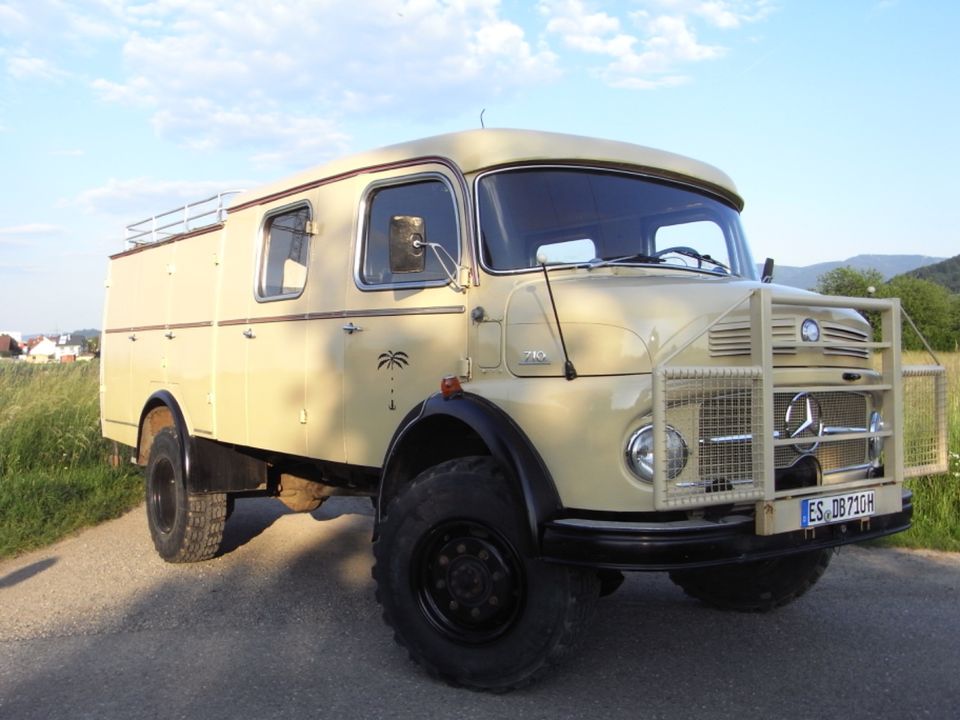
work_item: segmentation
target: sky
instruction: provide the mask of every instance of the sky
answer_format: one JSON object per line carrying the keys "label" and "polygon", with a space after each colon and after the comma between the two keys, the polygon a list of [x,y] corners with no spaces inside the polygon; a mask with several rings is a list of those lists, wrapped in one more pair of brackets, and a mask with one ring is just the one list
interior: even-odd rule
{"label": "sky", "polygon": [[51,332],[100,327],[107,257],[123,249],[125,225],[222,190],[256,187],[347,153],[451,131],[487,126],[526,128],[611,138],[678,152],[714,164],[730,174],[747,203],[742,218],[756,258],[774,257],[779,265],[806,265],[866,253],[953,256],[959,253],[960,65],[956,48],[960,3],[944,0],[308,0],[88,0],[0,0],[0,331]]}

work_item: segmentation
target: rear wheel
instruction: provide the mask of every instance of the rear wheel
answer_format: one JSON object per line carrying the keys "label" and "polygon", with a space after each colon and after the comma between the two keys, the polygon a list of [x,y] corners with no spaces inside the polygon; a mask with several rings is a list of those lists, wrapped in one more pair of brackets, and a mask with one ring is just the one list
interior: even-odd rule
{"label": "rear wheel", "polygon": [[228,505],[226,493],[190,494],[186,486],[182,451],[179,435],[173,427],[165,427],[156,434],[151,447],[150,456],[145,472],[146,509],[149,529],[156,549],[160,556],[169,562],[191,562],[209,559],[216,554],[223,537]]}
{"label": "rear wheel", "polygon": [[770,559],[745,563],[687,570],[672,571],[669,577],[689,595],[717,608],[745,612],[766,612],[787,604],[800,597],[816,583],[827,569],[834,551],[830,549],[812,551]]}
{"label": "rear wheel", "polygon": [[432,674],[454,684],[489,690],[507,690],[526,685],[568,655],[592,614],[600,590],[596,572],[555,565],[532,559],[519,495],[494,461],[484,456],[452,460],[425,471],[387,506],[374,547],[375,563],[373,574],[385,621],[394,629],[396,641],[408,650],[410,657]]}

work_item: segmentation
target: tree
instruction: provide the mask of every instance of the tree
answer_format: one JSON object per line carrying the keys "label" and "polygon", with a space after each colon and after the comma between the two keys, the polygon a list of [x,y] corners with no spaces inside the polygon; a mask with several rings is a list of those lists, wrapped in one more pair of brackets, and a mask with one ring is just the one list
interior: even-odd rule
{"label": "tree", "polygon": [[[950,350],[955,348],[957,337],[953,311],[955,304],[949,291],[936,283],[905,275],[895,277],[877,290],[878,297],[899,297],[903,308],[933,349]],[[903,336],[903,348],[915,350],[923,349],[922,342],[908,323],[904,323]]]}
{"label": "tree", "polygon": [[848,266],[833,269],[819,276],[815,290],[824,295],[864,297],[870,297],[869,288],[879,289],[884,283],[884,279],[881,273],[876,269],[858,270]]}
{"label": "tree", "polygon": [[[911,318],[932,348],[940,350],[952,350],[956,348],[960,332],[960,296],[953,295],[945,288],[933,282],[902,274],[885,283],[881,273],[875,269],[859,270],[846,266],[823,273],[818,279],[816,290],[822,294],[861,297],[900,298],[903,310]],[[907,322],[903,323],[902,348],[913,350],[923,349],[923,343]],[[873,327],[875,339],[879,339],[879,320],[875,313],[864,312]]]}

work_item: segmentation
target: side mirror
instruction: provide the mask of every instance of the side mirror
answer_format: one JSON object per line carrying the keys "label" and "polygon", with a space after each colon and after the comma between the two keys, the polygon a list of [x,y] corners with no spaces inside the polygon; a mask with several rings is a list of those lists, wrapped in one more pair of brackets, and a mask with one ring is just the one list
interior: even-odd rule
{"label": "side mirror", "polygon": [[390,221],[389,232],[389,259],[390,271],[395,274],[424,272],[425,267],[425,248],[426,239],[424,218],[416,216],[393,216]]}
{"label": "side mirror", "polygon": [[774,258],[766,258],[761,274],[761,283],[771,283],[773,278],[774,268]]}

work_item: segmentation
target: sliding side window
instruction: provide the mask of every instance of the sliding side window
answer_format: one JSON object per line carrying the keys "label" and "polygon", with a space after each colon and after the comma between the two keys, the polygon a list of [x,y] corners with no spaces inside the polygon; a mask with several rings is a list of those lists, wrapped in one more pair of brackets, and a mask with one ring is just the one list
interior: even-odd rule
{"label": "sliding side window", "polygon": [[264,222],[259,277],[257,291],[258,299],[276,299],[296,297],[302,293],[305,285],[309,254],[309,234],[311,215],[309,206],[302,205],[291,209],[287,209],[268,216]]}

